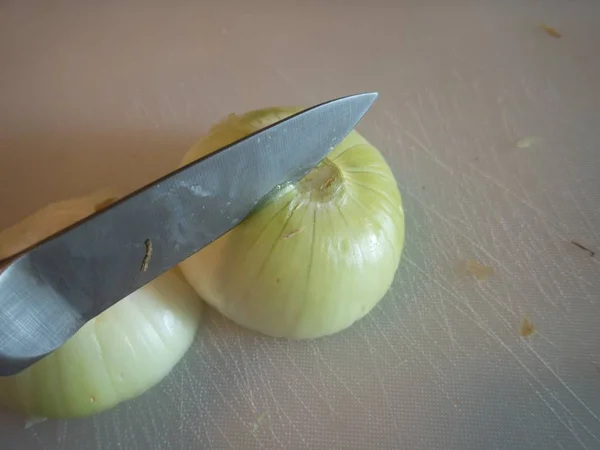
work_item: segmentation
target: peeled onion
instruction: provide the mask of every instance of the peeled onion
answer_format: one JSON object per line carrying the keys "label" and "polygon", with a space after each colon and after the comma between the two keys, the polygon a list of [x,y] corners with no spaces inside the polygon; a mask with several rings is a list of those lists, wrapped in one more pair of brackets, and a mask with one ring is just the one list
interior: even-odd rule
{"label": "peeled onion", "polygon": [[[233,230],[180,264],[183,274],[201,297],[227,317],[245,327],[271,336],[302,339],[319,337],[343,330],[368,313],[381,299],[389,289],[400,261],[404,243],[404,216],[401,196],[392,172],[380,152],[353,130],[328,156],[325,161],[299,182],[280,188],[248,218]],[[187,164],[300,110],[295,108],[268,108],[239,115],[231,115],[213,127],[205,137],[188,151],[181,164]]]}
{"label": "peeled onion", "polygon": [[[91,415],[111,408],[124,401],[136,397],[155,385],[168,374],[190,347],[198,327],[203,304],[177,268],[160,276],[88,322],[62,346],[38,362],[16,375],[8,377],[0,377],[0,406],[32,416],[60,418]],[[101,190],[89,195],[50,204],[7,230],[0,232],[0,260],[11,255],[104,207],[119,196],[112,190]]]}

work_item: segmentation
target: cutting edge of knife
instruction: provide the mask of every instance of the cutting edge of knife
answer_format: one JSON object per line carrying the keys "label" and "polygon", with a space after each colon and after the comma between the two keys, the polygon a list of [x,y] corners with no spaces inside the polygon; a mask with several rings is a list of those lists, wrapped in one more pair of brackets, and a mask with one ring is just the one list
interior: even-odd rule
{"label": "cutting edge of knife", "polygon": [[269,125],[261,128],[227,145],[197,159],[168,173],[117,199],[105,208],[95,212],[58,231],[12,255],[0,260],[0,273],[10,265],[14,261],[33,250],[81,225],[82,224],[108,212],[111,209],[116,207],[127,200],[175,175],[201,163],[205,160],[216,155],[226,151],[235,146],[239,143],[278,125],[308,111],[319,108],[321,106],[353,97],[362,96],[372,96],[371,106],[379,96],[379,93],[375,91],[367,91],[359,93],[347,95],[319,103],[293,114]]}

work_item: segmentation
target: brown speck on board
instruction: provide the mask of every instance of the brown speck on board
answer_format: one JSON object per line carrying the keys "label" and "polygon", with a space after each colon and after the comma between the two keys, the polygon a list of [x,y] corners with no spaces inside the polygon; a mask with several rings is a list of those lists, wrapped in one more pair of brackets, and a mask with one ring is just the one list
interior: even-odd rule
{"label": "brown speck on board", "polygon": [[141,271],[144,272],[148,269],[149,262],[152,255],[153,248],[152,243],[150,239],[148,239],[144,242],[146,249],[145,254],[142,262]]}
{"label": "brown speck on board", "polygon": [[520,335],[523,337],[528,337],[532,335],[535,331],[535,328],[531,321],[526,317],[523,317],[521,324],[520,331]]}
{"label": "brown speck on board", "polygon": [[590,257],[594,257],[595,256],[595,252],[589,249],[583,245],[575,241],[571,241],[571,243],[582,250],[583,250],[589,253]]}
{"label": "brown speck on board", "polygon": [[460,272],[467,275],[472,275],[481,280],[487,280],[488,277],[494,274],[494,269],[479,262],[475,260],[467,260],[462,264],[460,268]]}
{"label": "brown speck on board", "polygon": [[556,38],[561,38],[562,36],[562,34],[553,27],[545,24],[541,26],[542,30],[546,32],[549,36]]}
{"label": "brown speck on board", "polygon": [[282,278],[278,277],[276,279],[276,283],[280,283],[281,279]]}
{"label": "brown speck on board", "polygon": [[301,228],[293,230],[290,232],[283,235],[282,234],[282,239],[288,239],[304,231],[305,226],[301,227]]}

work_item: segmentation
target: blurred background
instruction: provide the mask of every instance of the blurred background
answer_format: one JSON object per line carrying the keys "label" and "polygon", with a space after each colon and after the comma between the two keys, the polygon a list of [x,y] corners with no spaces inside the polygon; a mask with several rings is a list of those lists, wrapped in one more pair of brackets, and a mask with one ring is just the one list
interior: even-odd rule
{"label": "blurred background", "polygon": [[[282,448],[331,449],[399,448],[416,449],[600,449],[600,142],[600,2],[592,0],[370,0],[307,0],[94,2],[93,1],[0,1],[0,229],[10,225],[50,202],[112,185],[127,193],[176,168],[186,150],[214,123],[227,115],[265,106],[288,105],[308,106],[343,95],[374,90],[381,96],[357,129],[384,153],[396,176],[405,202],[407,238],[403,259],[392,289],[371,314],[343,333],[313,342],[286,342],[248,333],[210,310],[190,352],[167,378],[144,396],[92,418],[69,421],[47,421],[25,429],[23,418],[0,413],[0,448],[83,450],[94,449]],[[536,329],[531,336],[522,329],[524,319]]]}

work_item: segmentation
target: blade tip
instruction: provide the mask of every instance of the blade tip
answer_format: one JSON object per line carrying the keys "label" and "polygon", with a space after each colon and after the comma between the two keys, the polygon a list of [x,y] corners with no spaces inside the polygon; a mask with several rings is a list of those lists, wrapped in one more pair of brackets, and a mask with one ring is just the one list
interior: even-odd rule
{"label": "blade tip", "polygon": [[370,92],[365,92],[357,94],[356,95],[350,97],[360,98],[366,101],[367,105],[368,104],[365,111],[369,109],[377,99],[379,97],[379,93],[375,91],[368,91]]}

